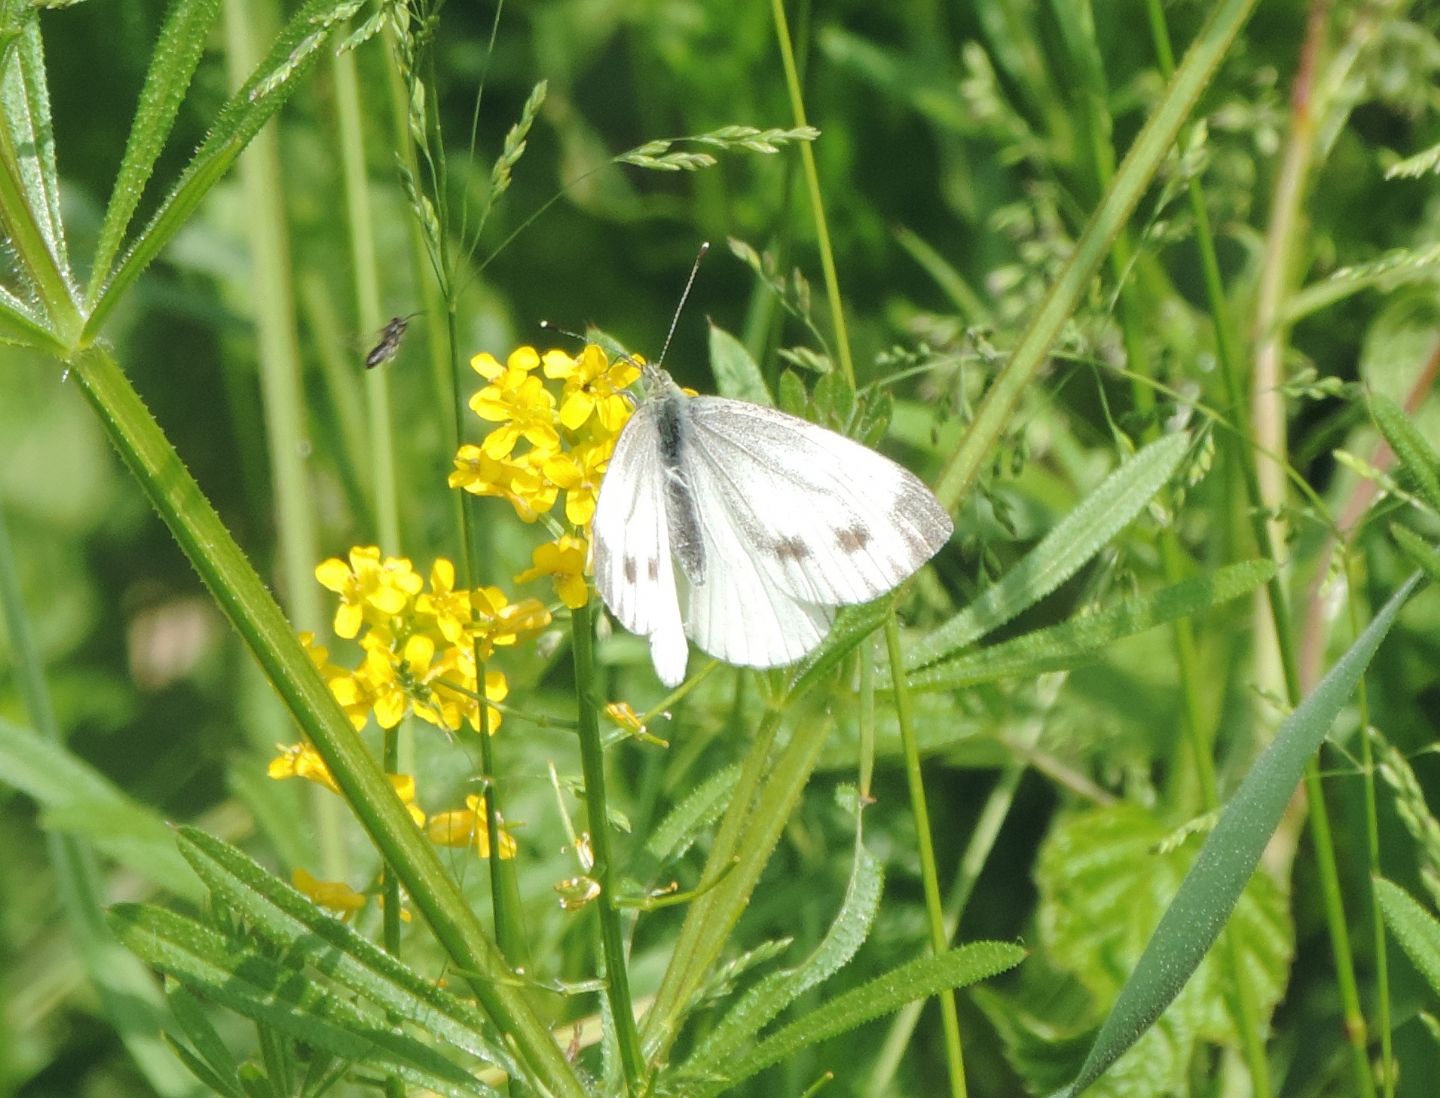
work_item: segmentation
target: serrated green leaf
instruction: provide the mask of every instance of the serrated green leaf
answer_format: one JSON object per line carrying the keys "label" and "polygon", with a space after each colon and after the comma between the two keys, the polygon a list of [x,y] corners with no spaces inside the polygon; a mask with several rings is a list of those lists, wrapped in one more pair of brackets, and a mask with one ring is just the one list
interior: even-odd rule
{"label": "serrated green leaf", "polygon": [[390,1015],[409,1022],[471,1054],[514,1073],[517,1069],[509,1055],[485,1037],[486,1021],[475,1008],[410,970],[395,958],[314,905],[290,885],[274,877],[239,850],[198,829],[187,826],[180,831],[180,850],[207,886],[246,919],[253,931],[283,950],[292,963],[308,962],[343,986],[377,1005]]}
{"label": "serrated green leaf", "polygon": [[96,246],[86,301],[92,301],[107,275],[176,118],[207,41],[209,29],[219,11],[219,0],[175,0],[164,22],[151,58],[121,165],[117,173]]}
{"label": "serrated green leaf", "polygon": [[1440,514],[1440,457],[1424,438],[1401,407],[1389,398],[1377,393],[1371,395],[1369,406],[1377,425],[1413,481],[1418,493],[1435,513]]}
{"label": "serrated green leaf", "polygon": [[659,865],[663,865],[681,856],[693,843],[701,831],[717,819],[728,803],[728,799],[740,771],[738,764],[722,768],[696,787],[651,830],[645,844],[646,853]]}
{"label": "serrated green leaf", "polygon": [[772,407],[774,402],[765,384],[761,371],[742,343],[729,333],[712,323],[709,327],[709,350],[711,367],[716,383],[716,391],[723,396]]}
{"label": "serrated green leaf", "polygon": [[953,654],[1008,621],[1061,585],[1139,513],[1179,467],[1189,442],[1185,435],[1172,435],[1145,446],[1108,477],[1053,528],[1031,552],[967,608],[933,632],[910,651],[907,667],[914,670]]}
{"label": "serrated green leaf", "polygon": [[1440,554],[1435,547],[1407,528],[1396,524],[1391,524],[1390,531],[1397,544],[1411,562],[1420,569],[1432,584],[1440,584]]}
{"label": "serrated green leaf", "polygon": [[1010,677],[1028,678],[1047,672],[1077,667],[1100,653],[1110,642],[1202,611],[1251,591],[1269,580],[1275,569],[1269,561],[1249,561],[1225,567],[1211,576],[1185,581],[1148,596],[1125,600],[1121,604],[936,664],[908,676],[913,690],[957,689]]}
{"label": "serrated green leaf", "polygon": [[709,1098],[794,1054],[800,1048],[840,1035],[878,1017],[894,1012],[906,1003],[977,982],[1011,968],[1025,958],[1025,951],[1017,945],[999,942],[977,942],[934,956],[922,957],[901,966],[846,993],[788,1025],[759,1044],[754,1050],[726,1066],[726,1078],[701,1084],[686,1092],[689,1098]]}
{"label": "serrated green leaf", "polygon": [[1405,890],[1383,878],[1377,878],[1374,883],[1377,898],[1386,924],[1416,968],[1425,977],[1435,995],[1440,996],[1440,922]]}
{"label": "serrated green leaf", "polygon": [[1273,740],[1234,793],[1120,993],[1075,1081],[1063,1093],[1072,1098],[1094,1081],[1147,1030],[1183,988],[1223,928],[1288,803],[1308,761],[1319,746],[1417,582],[1413,576],[1388,601],[1356,641],[1281,726]]}
{"label": "serrated green leaf", "polygon": [[798,966],[766,976],[736,1002],[681,1069],[679,1075],[722,1076],[727,1059],[737,1053],[741,1047],[803,993],[827,979],[851,959],[867,937],[879,907],[883,884],[883,870],[857,838],[849,881],[842,907],[819,946]]}
{"label": "serrated green leaf", "polygon": [[246,945],[226,939],[209,928],[161,908],[122,904],[110,910],[108,921],[116,936],[142,960],[189,987],[193,992],[291,1038],[314,1046],[340,1058],[373,1066],[376,1070],[395,1074],[417,1086],[428,1086],[447,1096],[496,1095],[465,1070],[414,1039],[395,1031],[380,1012],[365,1012],[296,969],[286,967]]}

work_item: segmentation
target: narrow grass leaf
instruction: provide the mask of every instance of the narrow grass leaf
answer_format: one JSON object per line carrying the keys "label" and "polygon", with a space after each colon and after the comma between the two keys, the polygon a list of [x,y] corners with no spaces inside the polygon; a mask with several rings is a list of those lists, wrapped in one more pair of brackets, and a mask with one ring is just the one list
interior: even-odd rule
{"label": "narrow grass leaf", "polygon": [[157,814],[131,800],[110,782],[63,747],[35,733],[0,719],[0,783],[20,790],[41,805],[49,827],[87,839],[108,856],[147,879],[189,900],[199,900],[202,895],[193,874],[175,852],[173,831]]}
{"label": "narrow grass leaf", "polygon": [[245,1092],[240,1079],[240,1065],[207,1017],[202,1003],[187,989],[177,984],[168,991],[167,999],[172,1015],[189,1042],[189,1047],[173,1040],[170,1045],[192,1072],[213,1092],[237,1098],[243,1098]]}
{"label": "narrow grass leaf", "polygon": [[219,0],[175,0],[163,25],[151,58],[122,162],[117,173],[97,243],[86,300],[92,301],[110,270],[158,158],[173,127],[181,104],[207,43],[209,30],[220,8]]}
{"label": "narrow grass leaf", "polygon": [[785,1027],[759,1044],[751,1052],[726,1066],[726,1079],[707,1082],[685,1093],[693,1098],[719,1094],[739,1082],[795,1054],[801,1048],[842,1034],[872,1020],[895,1011],[906,1003],[977,982],[1013,967],[1027,955],[1021,947],[1005,942],[977,942],[938,955],[922,957],[901,966],[842,995]]}
{"label": "narrow grass leaf", "polygon": [[1418,493],[1435,513],[1440,514],[1440,457],[1423,436],[1403,409],[1391,399],[1379,394],[1372,394],[1369,403],[1371,413],[1377,425],[1413,481]]}
{"label": "narrow grass leaf", "polygon": [[1308,761],[1320,745],[1404,603],[1419,581],[1412,576],[1381,609],[1372,622],[1306,699],[1282,724],[1275,738],[1237,788],[1151,938],[1137,966],[1121,991],[1076,1079],[1062,1094],[1072,1098],[1092,1083],[1152,1025],[1187,982],[1223,928],[1280,819]]}
{"label": "narrow grass leaf", "polygon": [[292,962],[306,961],[340,984],[371,1001],[391,1015],[403,1019],[473,1055],[512,1072],[517,1070],[511,1057],[484,1037],[485,1019],[475,1008],[404,966],[401,962],[311,903],[293,887],[266,872],[241,851],[194,827],[181,828],[180,849],[207,886],[244,917],[255,932],[285,951]]}
{"label": "narrow grass leaf", "polygon": [[298,80],[319,57],[327,39],[330,26],[349,17],[359,5],[359,0],[337,4],[332,0],[310,0],[294,14],[277,37],[269,53],[234,97],[222,108],[214,126],[152,218],[100,289],[90,295],[91,310],[83,332],[87,338],[97,333],[124,291],[180,230],[261,127],[280,108],[297,86]]}
{"label": "narrow grass leaf", "polygon": [[418,1041],[395,1031],[380,1011],[366,1013],[345,998],[334,994],[298,969],[288,968],[249,946],[229,940],[204,925],[157,907],[123,904],[111,909],[108,920],[117,937],[142,960],[190,988],[193,992],[287,1036],[340,1057],[397,1075],[416,1086],[429,1087],[446,1096],[495,1095],[465,1070]]}
{"label": "narrow grass leaf", "polygon": [[712,323],[709,327],[709,350],[711,366],[718,392],[724,396],[773,407],[774,401],[766,386],[760,369],[742,343],[729,333]]}
{"label": "narrow grass leaf", "polygon": [[6,288],[0,286],[0,342],[33,347],[62,357],[65,350],[64,344],[55,337],[46,321]]}
{"label": "narrow grass leaf", "polygon": [[950,690],[1009,677],[1030,677],[1055,670],[1072,669],[1096,656],[1111,642],[1205,610],[1253,590],[1270,579],[1275,569],[1270,561],[1251,561],[1228,566],[1211,575],[1181,582],[1149,596],[1128,599],[1118,605],[1099,611],[925,668],[909,676],[910,685],[917,690]]}
{"label": "narrow grass leaf", "polygon": [[909,652],[909,668],[920,668],[953,654],[1008,621],[1059,587],[1138,514],[1176,471],[1189,443],[1188,437],[1177,433],[1147,445],[1111,474],[1052,529],[1042,541],[1000,580],[960,613],[926,637]]}
{"label": "narrow grass leaf", "polygon": [[1440,554],[1435,547],[1406,527],[1395,524],[1390,527],[1390,531],[1397,544],[1411,562],[1420,569],[1432,584],[1440,584]]}
{"label": "narrow grass leaf", "polygon": [[647,855],[660,865],[674,861],[686,852],[704,830],[717,819],[726,806],[740,772],[739,765],[730,765],[721,769],[695,787],[649,832],[644,848]]}
{"label": "narrow grass leaf", "polygon": [[795,701],[824,679],[853,649],[882,625],[894,606],[894,596],[884,596],[876,601],[858,606],[845,607],[840,610],[825,640],[798,664],[788,692],[789,701]]}
{"label": "narrow grass leaf", "polygon": [[849,962],[867,937],[878,909],[883,887],[883,868],[857,838],[851,872],[842,907],[819,945],[800,965],[767,975],[738,1000],[682,1068],[680,1075],[721,1076],[727,1060],[801,994],[824,981]]}
{"label": "narrow grass leaf", "polygon": [[1440,995],[1440,922],[1404,889],[1383,878],[1377,878],[1373,883],[1385,923],[1417,969],[1425,977],[1435,995]]}

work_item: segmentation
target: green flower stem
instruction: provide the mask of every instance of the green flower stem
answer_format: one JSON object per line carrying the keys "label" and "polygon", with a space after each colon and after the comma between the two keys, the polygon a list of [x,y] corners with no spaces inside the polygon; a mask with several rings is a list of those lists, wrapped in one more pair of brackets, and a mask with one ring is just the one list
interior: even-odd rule
{"label": "green flower stem", "polygon": [[1072,256],[1041,303],[1007,363],[988,391],[965,438],[946,462],[935,491],[943,506],[952,511],[966,498],[982,468],[988,466],[995,443],[1008,426],[1019,399],[1046,361],[1053,344],[1109,252],[1109,245],[1134,210],[1172,146],[1179,129],[1210,82],[1212,74],[1253,8],[1256,0],[1222,0],[1200,32],[1150,118],[1138,134],[1092,216]]}
{"label": "green flower stem", "polygon": [[611,844],[603,748],[594,694],[597,684],[593,652],[594,600],[571,612],[572,644],[576,680],[580,746],[592,862],[591,874],[601,887],[595,907],[599,918],[607,994],[625,1076],[630,1093],[639,1093],[643,1082],[644,1063],[629,985],[625,946],[618,903],[618,879]]}
{"label": "green flower stem", "polygon": [[[844,311],[813,150],[811,141],[801,141],[799,150],[806,182],[808,198],[815,224],[818,248],[835,337],[840,371],[852,388],[856,382]],[[803,96],[785,11],[783,0],[772,0],[772,13],[783,64],[794,124],[797,128],[807,126]]]}
{"label": "green flower stem", "polygon": [[113,359],[98,345],[78,354],[69,365],[118,451],[191,562],[325,762],[348,804],[433,930],[438,940],[506,1039],[512,1041],[536,1083],[557,1095],[584,1098],[585,1090],[547,1028],[522,997],[514,977],[429,844],[425,841],[301,646],[296,633]]}
{"label": "green flower stem", "polygon": [[[904,756],[905,768],[915,826],[932,952],[937,958],[949,950],[949,935],[946,929],[917,737],[915,733],[909,688],[905,673],[897,621],[893,609],[886,618],[885,633],[891,671],[894,702]],[[941,1013],[950,1090],[954,1098],[964,1098],[967,1093],[960,1031],[954,993],[952,989],[937,995]]]}

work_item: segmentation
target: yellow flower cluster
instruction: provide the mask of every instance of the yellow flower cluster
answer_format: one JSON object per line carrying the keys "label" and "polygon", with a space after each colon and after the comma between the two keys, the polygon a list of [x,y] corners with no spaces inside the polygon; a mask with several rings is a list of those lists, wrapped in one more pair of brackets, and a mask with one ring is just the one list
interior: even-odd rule
{"label": "yellow flower cluster", "polygon": [[[473,494],[507,499],[523,521],[534,522],[551,513],[563,492],[565,520],[573,530],[535,549],[531,568],[516,577],[518,583],[549,576],[561,601],[572,610],[586,604],[589,592],[584,576],[588,547],[584,532],[592,519],[603,473],[633,406],[623,391],[640,377],[640,368],[630,359],[611,360],[601,348],[591,343],[575,357],[557,349],[541,353],[529,346],[516,349],[503,364],[487,353],[476,356],[470,364],[488,383],[470,400],[470,407],[481,419],[496,425],[479,444],[460,446],[448,483]],[[562,383],[558,397],[539,377]]]}

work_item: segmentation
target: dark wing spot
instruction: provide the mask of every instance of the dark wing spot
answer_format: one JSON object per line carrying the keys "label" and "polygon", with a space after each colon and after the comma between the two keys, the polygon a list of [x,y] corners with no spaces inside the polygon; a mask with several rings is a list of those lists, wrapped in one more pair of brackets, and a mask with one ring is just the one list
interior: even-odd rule
{"label": "dark wing spot", "polygon": [[623,573],[627,583],[633,585],[636,581],[637,574],[636,567],[636,562],[634,558],[630,556],[626,556],[623,560]]}
{"label": "dark wing spot", "polygon": [[811,552],[808,546],[800,537],[786,537],[774,545],[773,550],[778,559],[782,561],[790,560],[799,561],[809,557]]}
{"label": "dark wing spot", "polygon": [[862,551],[871,540],[871,536],[867,528],[862,525],[857,524],[849,528],[837,531],[836,538],[838,546],[844,551],[852,554]]}
{"label": "dark wing spot", "polygon": [[658,580],[658,559],[653,558],[647,561],[647,574],[648,578],[651,582]]}

